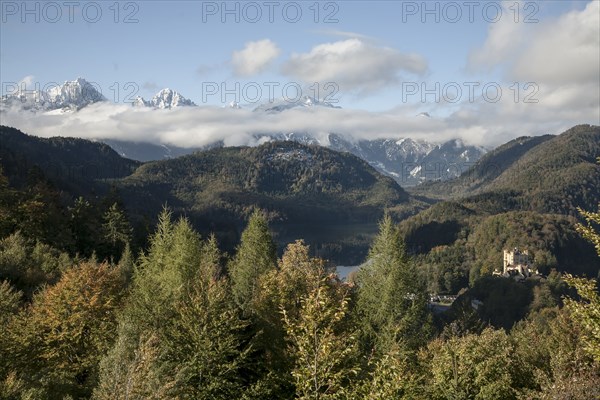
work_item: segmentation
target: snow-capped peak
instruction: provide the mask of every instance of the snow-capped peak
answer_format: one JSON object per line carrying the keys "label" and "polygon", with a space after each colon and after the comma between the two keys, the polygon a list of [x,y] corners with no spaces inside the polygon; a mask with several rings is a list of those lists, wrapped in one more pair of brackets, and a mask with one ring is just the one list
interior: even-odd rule
{"label": "snow-capped peak", "polygon": [[54,87],[48,90],[47,95],[50,102],[61,107],[70,106],[74,105],[78,108],[100,101],[106,101],[106,99],[98,89],[93,84],[82,78],[78,78],[73,81],[66,81],[63,85]]}
{"label": "snow-capped peak", "polygon": [[77,110],[90,104],[107,100],[102,94],[97,86],[80,77],[72,81],[65,81],[62,85],[58,85],[50,88],[46,91],[34,90],[19,90],[15,93],[8,94],[2,97],[1,104],[10,106],[17,105],[25,109],[35,111],[49,111],[62,109]]}
{"label": "snow-capped peak", "polygon": [[192,101],[184,97],[179,93],[169,88],[164,88],[154,95],[152,99],[148,101],[139,96],[133,101],[133,106],[141,107],[139,106],[151,107],[161,109],[169,109],[177,107],[186,106],[197,106]]}

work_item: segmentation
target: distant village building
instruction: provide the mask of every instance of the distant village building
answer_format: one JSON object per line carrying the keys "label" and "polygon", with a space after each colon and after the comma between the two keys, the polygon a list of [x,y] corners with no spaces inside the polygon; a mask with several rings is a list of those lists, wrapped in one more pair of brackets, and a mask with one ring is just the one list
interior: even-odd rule
{"label": "distant village building", "polygon": [[538,274],[537,270],[532,267],[529,255],[528,250],[521,251],[517,247],[512,250],[503,250],[503,271],[501,272],[496,269],[492,274],[505,277],[511,277],[518,281]]}

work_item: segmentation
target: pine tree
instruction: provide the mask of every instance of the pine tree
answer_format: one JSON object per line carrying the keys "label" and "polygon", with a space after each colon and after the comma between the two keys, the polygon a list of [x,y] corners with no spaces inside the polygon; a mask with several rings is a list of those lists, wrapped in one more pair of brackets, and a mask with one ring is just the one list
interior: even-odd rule
{"label": "pine tree", "polygon": [[[147,253],[141,255],[138,265],[135,266],[131,288],[127,304],[120,318],[117,337],[115,345],[102,361],[101,376],[102,398],[124,398],[122,393],[128,393],[131,378],[137,380],[135,384],[139,393],[145,393],[142,397],[148,397],[160,392],[166,384],[160,377],[165,375],[157,361],[140,360],[140,354],[149,353],[154,357],[161,352],[160,334],[166,323],[176,316],[175,306],[184,298],[190,284],[197,276],[202,244],[199,236],[184,218],[173,224],[171,211],[165,208],[159,216],[156,231],[150,240],[150,246]],[[136,370],[138,363],[143,363],[144,373]]]}
{"label": "pine tree", "polygon": [[103,234],[103,238],[108,244],[109,250],[109,254],[113,257],[120,254],[130,242],[132,233],[132,229],[123,210],[115,203],[104,213],[103,218],[103,223],[102,228]]}
{"label": "pine tree", "polygon": [[227,282],[223,279],[214,279],[214,271],[207,276],[202,276],[194,283],[189,292],[175,307],[175,314],[160,335],[164,355],[160,358],[164,366],[166,380],[171,388],[166,391],[173,398],[216,399],[227,399],[238,398],[243,394],[244,380],[240,371],[246,366],[250,348],[245,344],[244,335],[248,323],[240,318],[237,307],[231,300]]}
{"label": "pine tree", "polygon": [[93,207],[91,203],[82,197],[78,197],[75,201],[72,207],[69,208],[70,218],[69,222],[70,230],[73,234],[74,252],[77,252],[88,258],[95,250],[95,245],[101,241],[100,232],[101,227],[96,214],[97,210]]}
{"label": "pine tree", "polygon": [[229,273],[232,283],[233,294],[235,299],[242,309],[247,310],[249,305],[256,296],[259,287],[258,283],[261,276],[267,272],[274,269],[276,265],[276,249],[264,215],[261,211],[255,210],[251,216],[247,226],[242,235],[240,244],[237,249],[236,254],[229,266]]}
{"label": "pine tree", "polygon": [[382,353],[390,349],[394,343],[401,341],[411,348],[415,348],[424,341],[428,326],[427,298],[424,285],[420,281],[417,275],[416,270],[406,255],[404,243],[398,229],[394,224],[390,216],[386,215],[380,224],[380,230],[371,247],[367,260],[357,274],[358,293],[357,306],[357,313],[361,326],[361,333],[362,341],[367,347],[376,346],[378,351]]}
{"label": "pine tree", "polygon": [[116,344],[102,362],[100,385],[96,393],[98,399],[145,398],[187,398],[226,399],[240,397],[245,382],[240,369],[246,368],[249,349],[246,336],[248,323],[240,318],[238,308],[232,298],[228,282],[221,275],[221,255],[214,235],[204,242],[184,218],[173,224],[169,210],[163,210],[156,232],[152,238],[148,253],[142,256],[139,264],[136,268],[129,303],[122,316]]}
{"label": "pine tree", "polygon": [[199,272],[198,270],[199,275],[198,279],[202,282],[207,283],[205,282],[215,281],[222,278],[222,273],[221,260],[222,256],[218,246],[217,240],[214,234],[211,234],[207,240],[202,244],[202,256],[200,261]]}
{"label": "pine tree", "polygon": [[159,216],[159,222],[155,233],[150,240],[150,247],[147,254],[142,254],[139,263],[134,272],[132,293],[126,313],[142,327],[159,328],[172,314],[174,305],[185,292],[187,285],[196,277],[201,253],[202,245],[201,239],[191,226],[188,220],[182,218],[176,223],[171,222],[172,213],[166,208]]}

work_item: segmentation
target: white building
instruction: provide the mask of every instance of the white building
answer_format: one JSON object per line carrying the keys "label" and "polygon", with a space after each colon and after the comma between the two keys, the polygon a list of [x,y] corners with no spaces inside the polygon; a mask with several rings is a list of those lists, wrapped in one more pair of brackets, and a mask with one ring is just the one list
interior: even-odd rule
{"label": "white building", "polygon": [[518,280],[526,278],[538,273],[534,270],[530,260],[528,250],[521,251],[517,247],[512,250],[503,250],[503,270],[501,274],[498,270],[494,271],[493,275],[500,275],[506,277],[513,277]]}

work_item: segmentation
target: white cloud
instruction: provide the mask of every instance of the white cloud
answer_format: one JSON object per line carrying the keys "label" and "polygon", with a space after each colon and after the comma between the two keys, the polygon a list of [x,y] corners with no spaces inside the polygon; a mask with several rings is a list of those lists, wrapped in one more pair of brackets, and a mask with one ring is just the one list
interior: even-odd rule
{"label": "white cloud", "polygon": [[[547,127],[548,131],[556,133],[557,129],[578,123],[600,124],[600,1],[590,1],[584,9],[571,11],[554,18],[542,19],[536,24],[515,23],[512,18],[503,18],[500,22],[490,25],[486,42],[471,54],[469,64],[470,70],[498,68],[506,83],[503,96],[510,99],[514,93],[514,82],[520,85],[519,102],[509,101],[504,98],[501,103],[478,108],[478,112],[490,119],[489,124],[499,124],[497,129],[504,124],[502,117],[510,124],[514,121],[521,125],[524,135]],[[536,94],[537,104],[524,103],[525,95],[533,93],[522,89],[527,82],[533,82],[539,89]],[[504,2],[505,11],[510,14],[506,7],[512,6],[513,2]],[[541,124],[536,130],[533,122]]]}
{"label": "white cloud", "polygon": [[244,49],[239,51],[235,51],[232,56],[232,64],[234,69],[234,73],[239,76],[249,76],[254,75],[263,71],[268,67],[275,58],[279,56],[280,51],[274,42],[268,39],[262,39],[264,40],[255,41],[246,43]]}
{"label": "white cloud", "polygon": [[519,80],[532,80],[555,85],[586,83],[596,83],[597,88],[600,81],[600,1],[591,1],[583,11],[573,11],[563,15],[556,21],[541,24],[539,28],[530,39],[528,44],[518,56],[510,72],[511,76]]}
{"label": "white cloud", "polygon": [[[490,25],[487,39],[482,46],[471,53],[469,60],[469,69],[477,69],[482,67],[491,68],[503,65],[506,80],[531,81],[541,85],[546,84],[556,88],[560,86],[584,83],[599,85],[600,79],[600,8],[600,1],[591,1],[584,9],[568,12],[556,18],[541,20],[535,24],[516,23],[510,18],[504,18],[500,22]],[[507,2],[505,7],[511,4]]]}
{"label": "white cloud", "polygon": [[400,72],[407,72],[417,74],[422,74],[427,71],[427,63],[421,56],[414,54],[404,54],[394,49],[386,47],[378,47],[358,38],[353,38],[346,40],[323,44],[313,47],[310,52],[301,54],[294,53],[283,67],[283,72],[288,75],[302,80],[307,83],[318,82],[322,84],[329,82],[335,82],[342,91],[353,91],[359,93],[371,92],[398,83]]}
{"label": "white cloud", "polygon": [[[433,118],[420,118],[416,115],[422,111],[423,104],[405,104],[384,112],[371,112],[358,110],[318,107],[293,109],[273,114],[252,111],[248,109],[238,110],[213,106],[185,107],[169,110],[156,110],[109,103],[98,103],[88,106],[77,112],[51,115],[39,113],[8,111],[0,111],[2,123],[42,137],[61,136],[85,137],[91,139],[114,139],[169,144],[185,147],[198,147],[222,140],[227,145],[257,145],[261,135],[277,133],[306,132],[325,139],[328,133],[337,133],[351,140],[363,139],[408,137],[436,142],[459,138],[470,144],[493,146],[498,145],[518,136],[552,133],[557,134],[574,125],[582,123],[600,124],[600,111],[592,96],[587,98],[587,106],[576,110],[560,107],[561,102],[538,104],[515,103],[510,89],[504,86],[502,99],[496,103],[485,102],[479,97],[476,102],[463,104],[451,114],[444,117],[436,116],[436,107],[429,110]],[[557,92],[552,95],[561,99],[566,96],[577,96],[577,92],[569,93]]]}
{"label": "white cloud", "polygon": [[[503,67],[507,80],[532,81],[541,85],[546,84],[556,87],[587,82],[598,84],[600,80],[600,1],[592,1],[582,10],[572,11],[553,19],[545,19],[533,24],[516,23],[512,18],[503,18],[500,22],[491,24],[486,41],[482,46],[471,53],[469,60],[469,69]],[[510,13],[506,7],[512,6],[512,2],[504,2],[505,12]]]}
{"label": "white cloud", "polygon": [[489,25],[487,38],[481,47],[473,50],[469,56],[468,65],[470,70],[492,69],[514,58],[517,53],[521,51],[526,39],[529,35],[527,31],[531,28],[531,24],[519,23],[515,23],[514,17],[512,17],[512,11],[508,8],[513,4],[506,2],[502,2],[502,13],[505,17]]}

